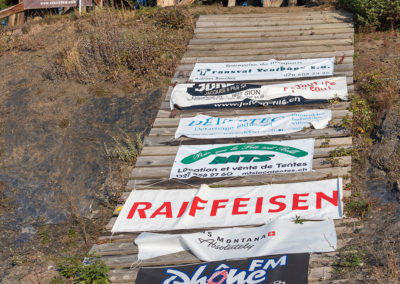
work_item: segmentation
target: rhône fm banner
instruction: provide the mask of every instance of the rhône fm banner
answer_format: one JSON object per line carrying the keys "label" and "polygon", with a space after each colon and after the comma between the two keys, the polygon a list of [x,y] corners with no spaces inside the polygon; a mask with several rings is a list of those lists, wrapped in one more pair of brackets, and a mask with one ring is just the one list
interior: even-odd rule
{"label": "rh\u00f4ne fm banner", "polygon": [[148,267],[140,269],[136,280],[136,284],[174,284],[180,283],[183,284],[225,284],[229,283],[242,284],[258,283],[263,284],[308,284],[308,276],[309,254],[286,254],[284,255],[266,256],[254,258],[237,260],[232,260],[186,265],[162,267]]}
{"label": "rh\u00f4ne fm banner", "polygon": [[199,189],[169,190],[136,190],[131,192],[122,209],[112,229],[113,232],[162,231],[199,228],[224,227],[247,225],[261,225],[278,218],[283,219],[293,219],[297,216],[303,219],[312,220],[341,219],[343,214],[342,197],[342,178],[324,180],[298,183],[276,184],[257,186],[211,188],[206,185],[201,185]]}
{"label": "rh\u00f4ne fm banner", "polygon": [[348,101],[347,81],[345,77],[328,78],[269,85],[258,85],[242,83],[207,83],[185,84],[179,84],[175,86],[172,92],[170,100],[171,110],[176,106],[181,109],[200,108],[237,108],[259,106],[263,106],[268,107],[290,105],[314,103],[324,103],[336,99],[343,101]]}
{"label": "rh\u00f4ne fm banner", "polygon": [[280,61],[273,59],[266,61],[240,62],[220,63],[196,63],[190,77],[190,81],[195,82],[215,82],[244,81],[267,80],[284,79],[308,77],[331,76],[333,75],[335,58],[330,58],[303,59],[295,60],[284,60]]}
{"label": "rh\u00f4ne fm banner", "polygon": [[331,110],[318,109],[300,112],[282,113],[251,116],[229,117],[214,117],[203,115],[198,115],[194,117],[185,118],[181,118],[175,134],[175,138],[182,136],[193,138],[202,139],[229,138],[258,136],[279,135],[301,131],[311,126],[317,129],[324,129],[332,118]]}
{"label": "rh\u00f4ne fm banner", "polygon": [[207,178],[213,178],[256,175],[287,173],[306,172],[311,171],[314,148],[314,139],[300,139],[293,140],[239,144],[217,144],[195,145],[180,145],[170,173],[170,178],[184,179],[188,179],[192,177]]}

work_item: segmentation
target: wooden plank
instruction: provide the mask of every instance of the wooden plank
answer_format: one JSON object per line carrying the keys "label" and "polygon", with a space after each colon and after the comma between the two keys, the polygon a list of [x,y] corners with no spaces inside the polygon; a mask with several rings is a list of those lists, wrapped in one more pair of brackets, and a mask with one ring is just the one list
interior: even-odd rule
{"label": "wooden plank", "polygon": [[270,41],[262,42],[244,42],[239,44],[237,43],[227,43],[211,44],[207,44],[201,45],[197,44],[191,45],[190,43],[187,47],[187,50],[192,52],[195,51],[209,51],[232,50],[260,49],[271,48],[278,48],[301,47],[324,46],[329,46],[331,47],[336,46],[340,46],[353,47],[353,40],[349,38],[344,39],[333,39],[312,41],[308,40],[289,41],[283,42],[268,42]]}
{"label": "wooden plank", "polygon": [[[189,50],[185,53],[184,58],[197,57],[206,57],[211,56],[215,57],[222,56],[234,56],[238,55],[242,56],[247,55],[258,55],[277,54],[277,48],[251,48],[247,49],[234,49],[202,50]],[[353,47],[350,45],[317,45],[319,46],[293,47],[279,47],[279,54],[289,54],[307,52],[326,52],[333,51],[337,52],[342,51],[352,51]]]}
{"label": "wooden plank", "polygon": [[[142,157],[140,156],[136,162],[135,168],[139,170],[139,168],[148,168],[148,171],[154,171],[155,167],[157,171],[161,167],[168,167],[167,177],[169,176],[170,170],[175,158],[174,156],[152,156]],[[313,169],[326,168],[333,166],[328,162],[326,158],[314,158],[313,163]],[[337,161],[340,165],[347,166],[351,165],[351,159],[350,155],[345,157],[340,157]],[[160,172],[158,177],[162,177],[161,172]]]}
{"label": "wooden plank", "polygon": [[[140,165],[134,168],[130,177],[134,179],[169,178],[172,167],[174,161],[174,157],[168,156],[166,157],[160,156],[156,157],[146,158],[139,160]],[[332,164],[325,158],[313,159],[312,166],[313,170],[316,170],[326,168],[332,168]],[[350,156],[346,157],[342,157],[336,159],[339,165],[346,167],[351,165],[351,157]]]}
{"label": "wooden plank", "polygon": [[301,41],[306,41],[317,42],[321,40],[344,39],[350,40],[354,42],[354,33],[351,32],[347,33],[337,33],[332,31],[332,33],[319,34],[307,35],[298,35],[282,37],[278,35],[274,37],[271,36],[267,38],[265,37],[241,38],[218,38],[202,39],[198,39],[194,38],[190,40],[189,44],[192,48],[195,45],[199,45],[226,44],[235,44],[266,43],[271,43],[275,42],[280,43],[292,42]]}
{"label": "wooden plank", "polygon": [[[339,72],[352,71],[354,66],[353,62],[353,58],[348,56],[343,57],[337,58],[336,57],[336,61],[341,62],[340,64],[335,64],[334,66],[335,70],[333,71]],[[183,63],[179,65],[178,66],[175,73],[175,77],[179,78],[184,76],[189,77],[195,66],[195,63],[189,63],[185,64]],[[295,78],[291,79],[288,79],[274,80],[278,82],[283,82],[287,81],[287,82],[295,80],[302,80],[302,78]],[[230,62],[234,62],[236,61],[232,61]]]}
{"label": "wooden plank", "polygon": [[302,36],[328,34],[351,33],[355,31],[350,28],[325,28],[327,29],[301,30],[279,31],[268,31],[252,32],[248,31],[244,32],[236,32],[214,33],[202,33],[194,34],[194,39],[211,39],[234,38],[266,38],[280,36],[278,37],[298,36]]}
{"label": "wooden plank", "polygon": [[[179,122],[179,120],[175,119],[164,119],[162,120],[167,121],[171,120],[176,123],[166,126],[153,126],[148,137],[155,136],[174,136]],[[245,137],[237,137],[244,140],[245,141],[258,141],[264,139],[269,139],[269,137],[275,137],[280,136],[283,140],[284,138],[282,137],[288,135],[286,134],[283,134],[279,135],[267,135],[263,136]],[[342,121],[343,117],[336,117],[331,120],[330,125],[331,129],[334,125],[339,125]],[[176,138],[184,140],[188,139],[200,141],[198,142],[201,143],[206,140],[199,138],[190,138],[183,136],[179,137],[181,138]],[[297,133],[302,133],[302,131],[309,130],[315,130],[312,128],[305,128],[305,129],[298,132],[290,133],[288,134],[291,135]],[[237,139],[235,138],[220,138],[225,140],[230,139]],[[302,138],[305,135],[301,135]],[[261,138],[261,137],[265,137],[266,138]],[[346,113],[350,114],[350,112]],[[174,137],[171,138],[175,139]],[[328,129],[330,128],[325,128]],[[318,137],[321,135],[317,136]]]}
{"label": "wooden plank", "polygon": [[294,19],[291,21],[286,18],[278,18],[270,19],[266,17],[264,18],[247,18],[237,19],[230,21],[225,21],[223,20],[219,21],[199,20],[196,24],[196,28],[224,27],[240,27],[247,26],[245,27],[266,26],[276,27],[281,26],[301,26],[305,24],[308,25],[315,25],[315,28],[317,28],[321,25],[323,26],[329,24],[335,24],[352,23],[352,19],[344,19],[339,21],[333,17],[326,17],[311,19]]}
{"label": "wooden plank", "polygon": [[[265,115],[269,113],[260,109],[256,109],[250,110],[244,109],[244,111],[240,112],[236,109],[236,113],[229,111],[219,112],[221,111],[212,111],[212,115],[208,112],[207,115],[216,117],[226,117],[233,118],[238,116],[253,115]],[[169,127],[169,128],[173,127],[177,128],[179,124],[181,117],[179,114],[177,117],[171,118],[163,118],[157,117],[153,124],[153,128],[162,128]],[[343,118],[352,114],[348,110],[332,110],[332,119]],[[277,109],[277,113],[285,113],[285,110]],[[190,118],[193,114],[189,116]]]}
{"label": "wooden plank", "polygon": [[332,168],[326,168],[315,170],[308,172],[288,174],[265,175],[259,176],[235,177],[226,179],[226,178],[205,179],[193,178],[189,180],[182,181],[173,179],[173,180],[165,178],[141,179],[131,180],[126,184],[126,189],[130,190],[137,189],[135,190],[149,189],[163,187],[166,189],[191,188],[203,184],[207,184],[213,186],[224,186],[228,187],[239,186],[250,186],[264,184],[277,184],[318,180],[321,180],[329,178],[344,177],[348,178],[349,172],[351,171],[351,167],[336,167]]}
{"label": "wooden plank", "polygon": [[353,23],[344,23],[344,22],[329,24],[308,24],[306,21],[303,25],[285,26],[252,26],[244,25],[236,27],[218,27],[196,28],[193,30],[197,37],[201,33],[226,33],[239,32],[237,33],[244,32],[266,32],[271,31],[275,32],[282,31],[309,31],[329,29],[348,29],[349,32],[355,29]]}
{"label": "wooden plank", "polygon": [[[340,128],[327,128],[323,129],[305,129],[304,131],[298,132],[282,135],[253,137],[233,138],[229,140],[223,138],[219,139],[205,139],[201,140],[201,144],[221,144],[244,143],[267,141],[272,141],[300,139],[324,137],[341,137],[350,136],[350,131],[346,129]],[[171,129],[165,128],[163,129],[157,128],[151,130],[150,135],[145,138],[143,145],[146,146],[189,145],[195,145],[199,143],[199,140],[183,137],[175,139],[173,135],[168,135],[170,130]]]}
{"label": "wooden plank", "polygon": [[290,11],[288,10],[280,12],[276,11],[271,12],[266,9],[264,13],[257,13],[225,14],[207,14],[199,16],[199,21],[207,20],[208,21],[219,21],[224,20],[229,21],[233,20],[244,19],[258,18],[265,19],[266,17],[269,19],[286,17],[295,18],[301,18],[308,17],[312,18],[323,17],[331,16],[337,18],[339,20],[347,19],[352,17],[351,13],[347,13],[342,11],[340,13],[336,12],[324,11]]}
{"label": "wooden plank", "polygon": [[[131,233],[128,235],[126,235],[128,238],[115,242],[113,236],[103,239],[107,243],[97,244],[94,245],[89,252],[89,254],[93,254],[97,256],[114,256],[121,255],[138,254],[138,247],[134,242],[140,232],[136,233]],[[360,229],[363,227],[358,225],[353,228],[353,226],[346,226],[336,227],[336,232],[339,236],[343,234],[349,234],[353,233],[355,229]],[[188,233],[201,232],[205,230],[210,230],[223,229],[221,228],[203,228],[201,229],[189,230],[181,231],[181,229],[179,233]],[[162,232],[167,234],[173,234],[178,232],[168,231],[170,232]],[[255,225],[250,227],[256,227]]]}
{"label": "wooden plank", "polygon": [[[116,269],[135,267],[144,267],[161,266],[172,265],[191,264],[202,263],[199,259],[189,252],[187,251],[181,252],[167,255],[145,260],[139,262],[136,255],[104,256],[103,255],[102,259],[106,265],[112,268],[118,268]],[[347,239],[338,239],[338,249],[344,246],[351,241],[351,237]]]}
{"label": "wooden plank", "polygon": [[[305,53],[283,54],[279,54],[279,50],[274,54],[247,55],[227,56],[220,56],[198,57],[182,57],[181,64],[207,63],[226,62],[238,62],[257,61],[261,61],[273,59],[280,60],[308,59],[315,58],[341,57],[349,57],[354,55],[354,50],[347,50],[343,51],[337,51],[312,53]],[[334,72],[338,75],[342,73],[338,73]]]}
{"label": "wooden plank", "polygon": [[[0,19],[14,15],[18,13],[20,13],[24,11],[24,5],[23,3],[19,3],[19,4],[12,6],[8,8],[4,9],[0,11]],[[12,26],[13,24],[13,23],[12,19],[9,19],[9,22]],[[15,16],[13,18],[15,21]]]}
{"label": "wooden plank", "polygon": [[[314,146],[315,150],[314,151],[314,155],[319,155],[320,152],[323,156],[327,154],[322,154],[327,151],[331,151],[337,147],[340,147],[346,145],[352,145],[352,137],[341,137],[339,138],[320,138],[315,140]],[[140,156],[153,156],[168,155],[175,156],[178,150],[179,146],[147,146],[142,149]]]}
{"label": "wooden plank", "polygon": [[[174,110],[173,117],[177,116],[180,117],[192,117],[198,114],[204,114],[212,116],[218,116],[222,117],[231,116],[250,115],[279,113],[286,112],[298,112],[306,110],[315,109],[330,109],[334,112],[338,111],[347,110],[351,104],[348,102],[339,102],[337,103],[325,103],[315,104],[293,105],[283,106],[278,108],[276,107],[271,108],[265,107],[253,107],[238,109],[233,108],[221,109],[189,109],[178,111],[180,110]],[[160,109],[157,115],[157,119],[160,118],[171,118],[171,109],[166,110]]]}
{"label": "wooden plank", "polygon": [[[101,237],[99,237],[100,242],[106,243],[123,242],[133,242],[139,234],[139,232],[133,233],[119,233],[111,234],[111,230],[117,219],[117,217],[112,217],[109,222],[106,226],[106,230]],[[343,234],[349,234],[357,230],[363,226],[361,220],[354,218],[346,218],[340,219],[335,219],[334,221],[336,229],[343,228],[338,230]],[[163,233],[179,233],[183,230],[179,230],[177,231],[169,231]],[[156,188],[156,190],[160,190],[160,189],[164,190],[164,188]],[[200,231],[202,230],[197,230]]]}

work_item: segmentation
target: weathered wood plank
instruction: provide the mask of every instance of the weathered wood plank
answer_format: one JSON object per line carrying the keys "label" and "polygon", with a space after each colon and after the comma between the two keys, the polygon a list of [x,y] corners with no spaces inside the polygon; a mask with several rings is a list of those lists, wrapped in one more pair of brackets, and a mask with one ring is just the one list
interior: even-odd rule
{"label": "weathered wood plank", "polygon": [[[89,253],[98,256],[114,256],[121,255],[138,254],[138,247],[134,242],[137,237],[140,233],[137,233],[132,233],[126,236],[130,237],[123,239],[119,238],[119,241],[115,241],[115,239],[111,236],[104,239],[105,243],[99,244],[94,245],[91,249]],[[354,232],[354,229],[359,229],[363,227],[359,225],[355,227],[351,226],[340,226],[335,228],[337,235],[350,234]],[[186,230],[178,232],[168,231],[170,232],[162,232],[167,234],[182,233],[190,233],[201,232],[205,230],[209,230],[222,229],[220,228],[201,228],[203,229]],[[249,227],[254,227],[253,225]]]}
{"label": "weathered wood plank", "polygon": [[[181,64],[207,63],[226,62],[239,62],[256,61],[260,61],[274,59],[281,60],[302,59],[315,58],[338,57],[349,57],[354,55],[354,50],[336,51],[327,52],[307,53],[283,54],[279,54],[279,49],[273,54],[247,55],[225,56],[194,57],[182,57]],[[336,76],[340,76],[341,72],[335,72]]]}
{"label": "weathered wood plank", "polygon": [[236,20],[239,18],[260,18],[265,19],[266,17],[269,19],[275,16],[280,18],[283,17],[290,17],[290,19],[297,17],[310,17],[315,18],[321,16],[330,16],[334,17],[338,19],[342,19],[351,18],[352,14],[347,12],[339,11],[341,12],[335,11],[336,12],[328,11],[304,11],[306,10],[300,11],[296,10],[296,11],[285,10],[285,11],[281,10],[277,11],[266,10],[262,13],[251,13],[229,14],[206,14],[200,16],[199,20],[205,20],[218,21],[218,19]]}
{"label": "weathered wood plank", "polygon": [[[288,112],[298,112],[306,110],[315,109],[330,109],[334,112],[339,111],[348,111],[350,104],[349,102],[340,102],[336,103],[307,104],[301,105],[292,105],[277,107],[270,108],[266,107],[253,107],[238,109],[233,108],[221,109],[188,109],[179,111],[174,109],[173,116],[176,117],[192,117],[198,114],[202,114],[219,117],[234,116],[254,115],[263,114],[268,114]],[[171,111],[169,108],[168,110],[160,109],[157,115],[156,119],[167,118],[171,118]]]}
{"label": "weathered wood plank", "polygon": [[[306,129],[302,131],[283,135],[253,137],[249,137],[224,139],[202,139],[201,142],[203,144],[244,143],[248,143],[258,141],[272,141],[296,139],[312,138],[325,137],[339,137],[350,136],[350,130],[342,128],[331,128],[319,129]],[[182,137],[175,139],[173,135],[168,135],[171,130],[170,128],[153,128],[150,133],[150,135],[145,138],[143,145],[146,146],[189,145],[194,145],[199,143],[199,140],[194,139],[185,137]]]}
{"label": "weathered wood plank", "polygon": [[[335,67],[335,72],[345,72],[352,71],[353,69],[353,58],[349,57],[348,57],[343,60],[342,64],[336,64]],[[177,72],[174,74],[179,74],[179,77],[186,76],[186,77],[190,77],[190,75],[195,65],[196,64],[180,64],[177,69]],[[289,82],[294,80],[275,80],[278,82]],[[297,80],[301,80],[301,78],[294,78]],[[349,62],[344,62],[345,60]]]}
{"label": "weathered wood plank", "polygon": [[263,43],[278,43],[285,44],[298,41],[304,41],[317,42],[321,40],[332,40],[336,39],[338,40],[343,39],[350,40],[354,43],[354,33],[351,32],[347,33],[340,33],[332,32],[330,33],[321,34],[303,35],[298,35],[288,36],[282,37],[278,35],[276,36],[264,37],[240,38],[220,38],[198,39],[194,38],[189,41],[189,46],[193,47],[195,46],[222,44],[238,44],[233,48],[240,48],[240,44]]}
{"label": "weathered wood plank", "polygon": [[[345,137],[331,138],[323,137],[325,138],[316,139],[314,146],[315,148],[314,153],[314,157],[320,153],[324,153],[332,150],[338,147],[346,145],[348,146],[352,145],[352,137]],[[156,156],[165,155],[163,156],[170,155],[175,156],[178,150],[179,146],[148,146],[143,148],[140,156]]]}
{"label": "weathered wood plank", "polygon": [[[171,118],[161,118],[157,116],[153,124],[153,128],[173,127],[177,128],[179,124],[181,117],[180,115],[177,115],[177,117]],[[235,114],[231,112],[217,112],[217,114],[215,110],[213,115],[211,115],[207,113],[207,115],[218,117],[228,117],[232,118],[237,116],[254,115],[264,115],[268,113],[264,111],[264,112],[257,109],[254,109],[258,111],[251,110],[253,111],[251,111],[247,110],[242,113]],[[333,110],[332,113],[332,119],[337,119],[342,118],[344,117],[352,115],[350,114],[352,113],[347,110]],[[278,109],[276,113],[284,113],[285,111]]]}
{"label": "weathered wood plank", "polygon": [[183,181],[179,180],[164,178],[141,179],[129,180],[125,188],[129,190],[137,189],[138,190],[164,187],[164,189],[192,188],[203,184],[207,184],[213,186],[224,186],[228,187],[237,186],[250,186],[264,184],[277,184],[321,180],[329,178],[344,177],[347,179],[352,167],[335,167],[333,168],[324,168],[315,170],[308,172],[288,174],[263,175],[259,176],[236,177],[228,178],[219,178],[207,179],[191,178],[193,179]]}
{"label": "weathered wood plank", "polygon": [[305,51],[308,52],[326,52],[333,51],[337,52],[342,51],[352,51],[353,47],[350,45],[319,45],[315,46],[288,47],[275,48],[259,48],[237,49],[226,49],[204,50],[189,50],[185,52],[184,58],[197,57],[206,57],[211,56],[215,57],[220,56],[234,56],[238,55],[242,56],[247,55],[264,55],[281,53],[287,54],[300,53]]}
{"label": "weathered wood plank", "polygon": [[[172,167],[174,161],[174,157],[170,156],[165,157],[161,156],[156,157],[152,156],[152,157],[138,160],[139,165],[134,168],[130,177],[134,179],[138,179],[159,178],[169,178]],[[321,169],[326,168],[331,168],[332,164],[324,158],[313,159],[312,166],[313,170]],[[344,166],[346,167],[351,165],[351,157],[341,157],[337,159],[338,165]]]}
{"label": "weathered wood plank", "polygon": [[[107,243],[112,243],[117,242],[122,243],[133,242],[140,233],[141,232],[129,233],[119,233],[111,234],[111,230],[117,218],[118,217],[112,217],[109,222],[106,226],[106,230],[101,237],[99,237],[100,242]],[[350,234],[358,230],[363,227],[362,221],[358,219],[354,218],[347,218],[334,220],[336,230],[338,235],[341,234]],[[163,233],[180,233],[185,232],[182,230],[175,231],[168,231]],[[191,230],[194,232],[202,231],[208,229],[204,228],[201,230]],[[130,192],[126,192],[126,198],[127,198]],[[157,190],[162,190],[165,188],[157,188]],[[210,229],[216,229],[214,228],[208,228]]]}
{"label": "weathered wood plank", "polygon": [[315,28],[317,28],[321,25],[333,24],[352,23],[352,18],[344,18],[339,20],[332,16],[327,16],[323,17],[311,18],[312,17],[304,18],[294,18],[292,22],[286,18],[279,17],[267,18],[237,18],[233,20],[228,20],[224,19],[211,21],[200,17],[196,24],[196,28],[224,27],[232,27],[255,26],[270,26],[274,27],[281,26],[300,26],[305,24],[310,25],[319,25]]}
{"label": "weathered wood plank", "polygon": [[264,38],[275,37],[304,36],[325,34],[329,34],[350,33],[354,32],[354,30],[350,28],[325,28],[327,29],[302,30],[280,31],[268,31],[252,32],[248,31],[244,32],[236,32],[214,33],[202,33],[194,34],[193,39],[213,39],[236,38]]}
{"label": "weathered wood plank", "polygon": [[[126,268],[130,268],[131,266],[142,267],[161,266],[172,265],[191,264],[200,263],[201,261],[191,253],[187,251],[176,253],[145,260],[139,262],[136,254],[134,255],[107,256],[102,256],[102,259],[106,265],[112,268],[119,268],[117,269]],[[352,239],[350,238],[342,240],[338,238],[338,248],[340,248],[347,244]]]}

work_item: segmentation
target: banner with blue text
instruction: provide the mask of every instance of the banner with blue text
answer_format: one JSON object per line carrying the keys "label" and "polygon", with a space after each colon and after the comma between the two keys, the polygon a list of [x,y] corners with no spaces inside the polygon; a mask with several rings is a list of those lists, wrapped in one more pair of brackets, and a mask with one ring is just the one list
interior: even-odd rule
{"label": "banner with blue text", "polygon": [[281,135],[300,131],[312,126],[316,129],[324,129],[332,118],[331,110],[317,109],[300,112],[270,114],[251,116],[229,117],[214,117],[203,115],[198,115],[194,117],[186,118],[181,118],[175,134],[175,138],[182,136],[193,138],[202,139],[229,138],[261,136],[276,135]]}
{"label": "banner with blue text", "polygon": [[233,283],[238,284],[249,284],[253,283],[268,284],[304,284],[308,283],[308,274],[309,254],[288,254],[284,255],[266,256],[255,258],[236,260],[231,260],[220,262],[212,262],[189,265],[151,268],[140,268],[136,281],[137,284],[229,284]]}

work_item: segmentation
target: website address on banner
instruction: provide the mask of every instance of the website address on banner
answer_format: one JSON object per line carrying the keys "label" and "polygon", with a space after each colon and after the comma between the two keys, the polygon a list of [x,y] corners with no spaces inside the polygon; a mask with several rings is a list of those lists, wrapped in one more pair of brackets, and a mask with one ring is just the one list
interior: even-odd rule
{"label": "website address on banner", "polygon": [[215,102],[214,107],[218,108],[221,107],[238,107],[238,108],[250,106],[256,106],[260,105],[262,106],[266,106],[273,105],[271,106],[278,105],[283,105],[301,103],[301,98],[299,97],[293,97],[289,99],[283,98],[285,99],[278,99],[270,101],[260,101],[252,100],[235,102],[223,103],[216,103]]}
{"label": "website address on banner", "polygon": [[[180,179],[180,178],[184,178],[185,179],[191,177],[207,178],[211,178],[224,177],[233,176],[233,172],[221,173],[216,172],[208,173],[199,173],[187,172],[189,173],[182,174],[178,174],[174,177]],[[288,173],[305,172],[310,171],[306,168],[300,168],[298,169],[284,169],[280,170],[254,171],[250,171],[241,173],[237,176],[259,175],[272,174]]]}
{"label": "website address on banner", "polygon": [[67,1],[44,1],[40,2],[40,5],[44,6],[53,5],[66,5],[75,4],[78,2],[75,0],[71,0]]}

